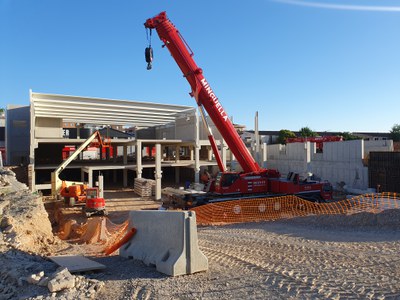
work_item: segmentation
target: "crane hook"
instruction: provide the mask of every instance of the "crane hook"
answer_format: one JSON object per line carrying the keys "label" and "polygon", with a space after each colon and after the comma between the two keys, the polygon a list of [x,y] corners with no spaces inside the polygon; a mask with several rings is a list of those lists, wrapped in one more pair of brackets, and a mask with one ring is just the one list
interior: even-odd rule
{"label": "crane hook", "polygon": [[153,49],[152,49],[151,45],[152,29],[150,28],[150,33],[148,36],[148,32],[146,28],[146,31],[147,39],[149,43],[149,46],[145,48],[145,59],[147,63],[147,70],[151,70],[152,68],[153,53]]}
{"label": "crane hook", "polygon": [[147,64],[147,70],[151,70],[152,66],[153,54],[153,50],[149,44],[149,47],[146,47],[145,50],[145,57]]}

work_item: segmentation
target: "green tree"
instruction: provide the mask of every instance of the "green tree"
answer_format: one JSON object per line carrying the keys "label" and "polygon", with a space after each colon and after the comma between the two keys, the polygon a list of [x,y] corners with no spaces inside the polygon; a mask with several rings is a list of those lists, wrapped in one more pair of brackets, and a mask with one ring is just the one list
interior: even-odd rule
{"label": "green tree", "polygon": [[362,139],[362,138],[358,136],[353,134],[350,132],[342,132],[338,135],[342,136],[344,141],[353,140],[357,140]]}
{"label": "green tree", "polygon": [[299,131],[301,137],[314,137],[318,136],[318,134],[310,129],[309,127],[302,127]]}
{"label": "green tree", "polygon": [[278,142],[281,144],[286,144],[287,137],[288,138],[294,138],[297,136],[292,131],[285,129],[283,129],[279,131]]}
{"label": "green tree", "polygon": [[399,142],[400,140],[400,124],[394,124],[391,129],[390,131],[390,135],[391,139],[395,142]]}

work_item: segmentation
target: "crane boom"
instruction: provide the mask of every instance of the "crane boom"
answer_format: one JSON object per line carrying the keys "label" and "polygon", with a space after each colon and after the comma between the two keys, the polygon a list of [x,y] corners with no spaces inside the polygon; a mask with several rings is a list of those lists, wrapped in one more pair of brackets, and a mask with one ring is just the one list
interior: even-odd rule
{"label": "crane boom", "polygon": [[193,53],[188,46],[176,28],[167,17],[166,12],[162,12],[156,16],[147,20],[144,25],[147,28],[156,30],[161,40],[168,49],[178,65],[191,87],[192,91],[190,95],[195,98],[198,105],[203,106],[226,142],[245,173],[258,172],[262,171],[260,167],[251,155],[235,129],[226,112],[222,105],[209,84],[203,75],[202,69],[198,67],[193,58]]}
{"label": "crane boom", "polygon": [[105,146],[100,135],[99,131],[96,131],[86,140],[64,161],[51,173],[52,195],[55,196],[59,193],[62,186],[62,181],[59,177],[60,173],[89,145],[97,138],[98,142],[101,146]]}

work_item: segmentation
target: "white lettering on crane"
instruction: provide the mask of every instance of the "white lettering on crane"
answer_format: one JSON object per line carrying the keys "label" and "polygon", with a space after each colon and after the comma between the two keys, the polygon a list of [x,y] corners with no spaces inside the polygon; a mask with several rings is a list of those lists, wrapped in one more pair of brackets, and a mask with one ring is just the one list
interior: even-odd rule
{"label": "white lettering on crane", "polygon": [[213,102],[214,102],[216,108],[220,114],[222,118],[226,121],[227,121],[228,117],[223,108],[221,104],[216,96],[208,83],[204,77],[202,80],[201,78],[201,83],[204,88]]}

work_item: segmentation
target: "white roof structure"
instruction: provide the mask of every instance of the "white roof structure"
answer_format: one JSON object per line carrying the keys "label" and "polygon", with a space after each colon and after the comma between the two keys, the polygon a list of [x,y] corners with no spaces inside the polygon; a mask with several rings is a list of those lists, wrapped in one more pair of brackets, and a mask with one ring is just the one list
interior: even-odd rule
{"label": "white roof structure", "polygon": [[191,114],[195,113],[196,108],[189,106],[185,106],[123,100],[86,97],[39,93],[30,91],[30,96],[31,108],[35,117],[44,118],[61,118],[65,122],[83,123],[90,124],[107,125],[105,124],[145,127],[159,125],[163,125],[175,121],[175,117],[180,114]]}

